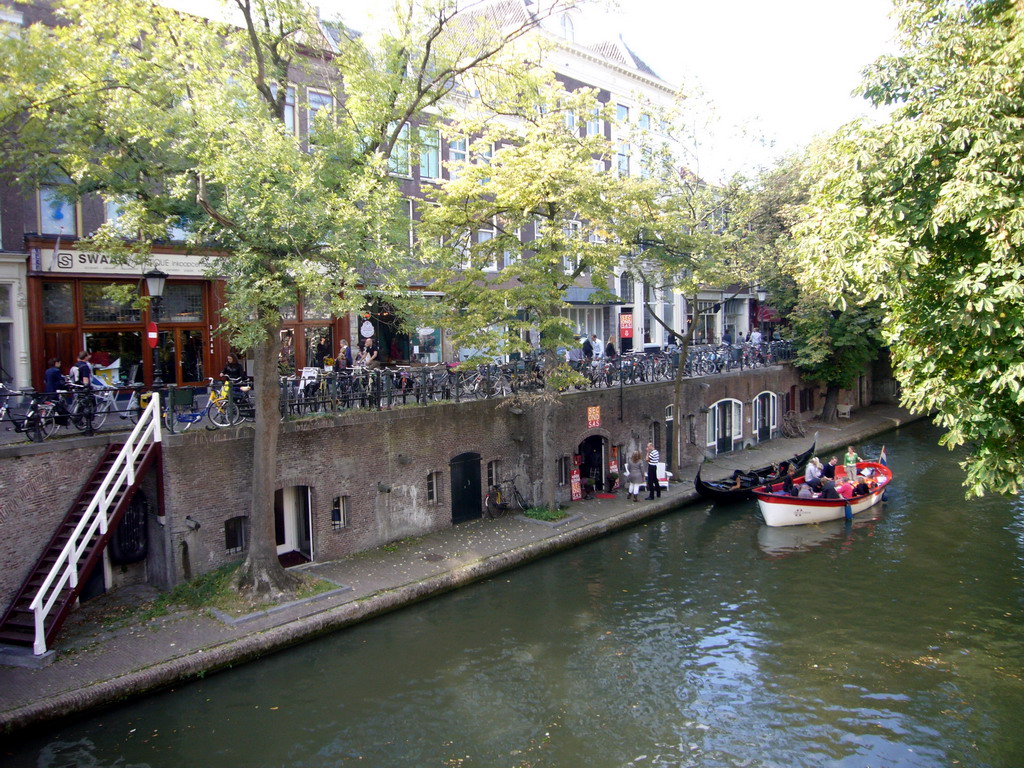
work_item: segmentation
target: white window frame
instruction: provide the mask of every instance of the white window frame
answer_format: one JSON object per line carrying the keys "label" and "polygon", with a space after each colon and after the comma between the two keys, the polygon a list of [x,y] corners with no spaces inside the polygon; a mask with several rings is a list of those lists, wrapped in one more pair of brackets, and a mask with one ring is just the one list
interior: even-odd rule
{"label": "white window frame", "polygon": [[[41,185],[37,192],[37,211],[38,233],[43,234],[49,234],[67,236],[76,236],[80,230],[80,203],[72,203],[60,198],[59,189],[56,185]],[[44,217],[44,210],[48,209],[55,212],[59,209],[63,218],[70,212],[69,225],[51,226],[50,222],[60,221],[60,218],[53,218],[53,214]]]}
{"label": "white window frame", "polygon": [[437,128],[421,127],[418,130],[420,140],[419,171],[420,179],[436,180],[441,178],[441,137],[440,132]]}
{"label": "white window frame", "polygon": [[452,180],[459,178],[459,170],[460,164],[465,164],[469,159],[468,139],[463,138],[448,139],[448,162],[447,166],[448,178]]}
{"label": "white window frame", "polygon": [[392,175],[408,178],[412,177],[410,138],[410,126],[406,122],[401,128],[391,154],[388,160],[389,169]]}
{"label": "white window frame", "polygon": [[[333,115],[335,103],[334,97],[329,91],[313,88],[306,88],[306,99],[307,136],[312,137],[315,135],[314,126],[315,115],[325,108],[329,115]],[[314,106],[315,99],[319,104]]]}

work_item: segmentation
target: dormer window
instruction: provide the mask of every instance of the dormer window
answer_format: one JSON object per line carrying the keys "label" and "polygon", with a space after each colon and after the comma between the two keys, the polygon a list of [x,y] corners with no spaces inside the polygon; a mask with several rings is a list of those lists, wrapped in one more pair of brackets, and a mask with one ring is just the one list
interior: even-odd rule
{"label": "dormer window", "polygon": [[571,18],[569,14],[562,14],[560,23],[562,36],[570,42],[575,42],[574,26]]}

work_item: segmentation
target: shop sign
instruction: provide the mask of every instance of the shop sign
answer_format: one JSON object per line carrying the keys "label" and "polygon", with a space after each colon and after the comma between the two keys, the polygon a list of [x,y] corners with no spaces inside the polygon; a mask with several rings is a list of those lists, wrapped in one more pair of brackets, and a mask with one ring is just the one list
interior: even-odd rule
{"label": "shop sign", "polygon": [[588,428],[599,428],[601,425],[601,419],[600,406],[591,406],[587,408]]}
{"label": "shop sign", "polygon": [[621,339],[633,338],[633,313],[620,313],[619,317],[620,329],[619,335]]}
{"label": "shop sign", "polygon": [[570,471],[571,501],[580,501],[583,497],[580,468],[576,467]]}
{"label": "shop sign", "polygon": [[32,270],[36,272],[82,274],[123,275],[137,277],[150,268],[158,268],[171,276],[206,276],[215,257],[189,254],[152,254],[145,265],[134,263],[121,263],[109,255],[62,248],[54,254],[54,249],[32,248]]}

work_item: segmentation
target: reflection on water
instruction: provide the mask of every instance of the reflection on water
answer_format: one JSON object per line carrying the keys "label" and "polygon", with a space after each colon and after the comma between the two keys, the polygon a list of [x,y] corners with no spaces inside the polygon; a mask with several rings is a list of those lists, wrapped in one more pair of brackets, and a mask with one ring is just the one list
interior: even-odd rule
{"label": "reflection on water", "polygon": [[[1024,556],[1024,505],[1018,500],[963,501],[955,455],[934,446],[937,433],[922,424],[885,438],[896,477],[888,503],[863,518],[804,528],[766,529],[754,515],[755,502],[723,511],[697,506],[236,670],[84,719],[5,756],[11,766],[638,766],[976,766],[998,768],[1024,765],[1024,741],[1018,721],[1024,706],[1024,627],[1020,573]],[[858,446],[869,456],[882,445]]]}

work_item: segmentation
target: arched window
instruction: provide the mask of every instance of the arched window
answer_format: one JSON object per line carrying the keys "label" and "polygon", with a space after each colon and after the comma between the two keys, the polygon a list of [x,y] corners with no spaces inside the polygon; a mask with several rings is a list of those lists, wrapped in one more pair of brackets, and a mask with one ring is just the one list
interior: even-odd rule
{"label": "arched window", "polygon": [[570,15],[566,13],[561,16],[561,32],[563,37],[571,42],[575,42],[574,25]]}
{"label": "arched window", "polygon": [[743,402],[733,399],[723,399],[710,406],[707,416],[706,445],[710,448],[714,447],[715,453],[725,453],[742,446],[743,424]]}

